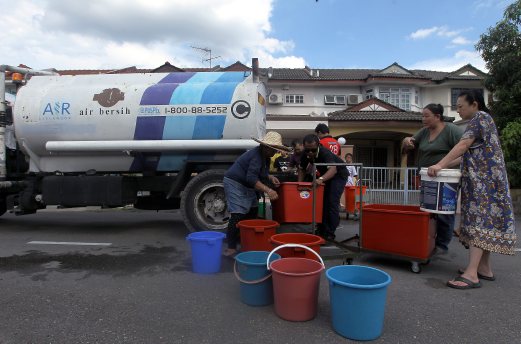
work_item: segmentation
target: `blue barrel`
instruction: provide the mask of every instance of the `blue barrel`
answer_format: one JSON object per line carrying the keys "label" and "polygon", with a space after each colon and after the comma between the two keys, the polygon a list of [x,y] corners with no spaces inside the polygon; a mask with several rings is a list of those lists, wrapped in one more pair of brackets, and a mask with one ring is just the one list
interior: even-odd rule
{"label": "blue barrel", "polygon": [[330,268],[325,272],[329,282],[330,300],[332,316],[332,324],[335,331],[344,337],[355,340],[373,340],[377,338],[382,334],[383,326],[387,291],[387,287],[391,282],[391,277],[385,272],[371,267],[352,265],[344,265]]}
{"label": "blue barrel", "polygon": [[[265,306],[273,303],[273,290],[271,273],[267,268],[267,259],[270,253],[266,251],[249,251],[238,254],[235,258],[235,274],[240,282],[240,298],[243,303],[252,306]],[[270,262],[282,258],[277,254],[273,254],[270,258]]]}
{"label": "blue barrel", "polygon": [[191,242],[192,260],[192,269],[194,273],[207,274],[216,273],[220,271],[221,264],[222,244],[225,234],[220,232],[210,231],[203,231],[199,232],[195,232],[188,235],[186,239]]}

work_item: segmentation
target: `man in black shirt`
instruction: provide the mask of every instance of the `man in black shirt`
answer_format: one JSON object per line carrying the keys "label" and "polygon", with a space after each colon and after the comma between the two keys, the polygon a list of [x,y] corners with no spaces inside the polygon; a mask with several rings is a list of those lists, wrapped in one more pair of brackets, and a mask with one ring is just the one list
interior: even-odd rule
{"label": "man in black shirt", "polygon": [[[349,173],[344,166],[317,166],[317,170],[319,175],[316,181],[316,185],[324,185],[323,215],[322,222],[319,226],[319,234],[330,241],[336,237],[334,233],[340,222],[339,215],[339,204]],[[315,135],[306,135],[303,141],[304,147],[304,153],[301,159],[298,178],[299,182],[304,181],[305,175],[311,173],[311,165],[314,163],[344,163],[342,159],[320,144],[319,138]]]}

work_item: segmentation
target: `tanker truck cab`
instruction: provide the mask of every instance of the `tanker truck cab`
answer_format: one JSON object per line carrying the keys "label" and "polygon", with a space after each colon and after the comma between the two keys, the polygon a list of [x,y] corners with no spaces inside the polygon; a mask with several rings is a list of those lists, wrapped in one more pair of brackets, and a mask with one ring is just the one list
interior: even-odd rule
{"label": "tanker truck cab", "polygon": [[189,72],[134,74],[107,74],[76,76],[43,75],[33,77],[18,91],[13,111],[14,130],[18,145],[29,161],[28,171],[22,175],[5,174],[0,191],[0,199],[18,215],[32,213],[49,205],[65,207],[95,206],[116,207],[132,204],[135,208],[156,210],[180,208],[185,223],[189,230],[225,230],[229,218],[222,184],[224,173],[241,153],[258,145],[251,138],[264,137],[266,124],[266,86],[258,81],[258,62],[254,58],[252,71],[228,72]]}

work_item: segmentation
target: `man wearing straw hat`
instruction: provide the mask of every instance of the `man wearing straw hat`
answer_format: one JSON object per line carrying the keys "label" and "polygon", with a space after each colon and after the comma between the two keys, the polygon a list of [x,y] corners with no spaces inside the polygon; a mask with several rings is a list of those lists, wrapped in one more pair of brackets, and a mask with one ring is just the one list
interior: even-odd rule
{"label": "man wearing straw hat", "polygon": [[228,225],[227,236],[227,242],[228,246],[223,255],[230,256],[234,255],[237,251],[238,236],[239,232],[236,227],[237,223],[245,219],[255,218],[258,210],[258,192],[266,193],[271,200],[276,200],[278,196],[277,192],[267,185],[269,181],[275,188],[281,184],[277,178],[268,174],[269,170],[270,159],[277,151],[284,152],[290,152],[289,148],[283,145],[281,135],[276,132],[271,131],[266,133],[265,137],[261,140],[255,138],[251,138],[260,143],[260,146],[250,150],[241,155],[229,169],[226,173],[223,181],[228,210],[231,215]]}

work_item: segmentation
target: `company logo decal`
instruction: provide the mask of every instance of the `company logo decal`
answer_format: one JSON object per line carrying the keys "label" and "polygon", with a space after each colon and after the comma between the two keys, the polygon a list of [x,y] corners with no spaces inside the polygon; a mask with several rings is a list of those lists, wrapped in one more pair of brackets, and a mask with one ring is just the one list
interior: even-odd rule
{"label": "company logo decal", "polygon": [[245,101],[241,100],[234,102],[231,108],[232,115],[236,118],[241,119],[248,117],[251,112],[251,107],[249,103]]}
{"label": "company logo decal", "polygon": [[101,93],[93,95],[93,100],[98,102],[101,106],[106,107],[111,107],[118,103],[120,101],[124,100],[124,92],[122,92],[117,88],[111,88],[109,89],[104,89]]}
{"label": "company logo decal", "polygon": [[300,198],[302,199],[306,199],[310,198],[310,194],[311,195],[309,191],[301,191],[300,194]]}

